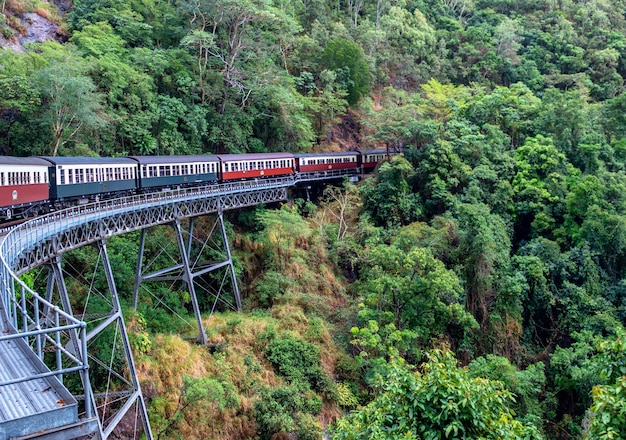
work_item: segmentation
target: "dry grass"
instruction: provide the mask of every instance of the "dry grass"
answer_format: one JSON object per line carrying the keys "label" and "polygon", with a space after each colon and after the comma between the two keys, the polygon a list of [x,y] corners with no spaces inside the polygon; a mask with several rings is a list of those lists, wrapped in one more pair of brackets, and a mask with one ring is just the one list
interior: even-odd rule
{"label": "dry grass", "polygon": [[18,0],[6,0],[5,7],[5,16],[7,12],[11,13],[15,15],[21,15],[26,12],[27,12],[26,5],[22,2]]}
{"label": "dry grass", "polygon": [[[237,408],[210,409],[206,406],[184,412],[184,420],[177,429],[177,436],[185,438],[243,440],[257,436],[253,412],[261,390],[285,386],[285,379],[277,375],[264,355],[267,342],[274,337],[291,336],[314,344],[319,347],[321,368],[331,379],[337,376],[337,365],[346,354],[334,343],[331,325],[322,317],[334,315],[334,308],[345,304],[346,283],[329,261],[325,240],[314,232],[313,224],[310,231],[289,239],[289,247],[282,246],[280,256],[282,273],[295,283],[289,295],[280,295],[272,308],[264,312],[215,314],[204,319],[210,349],[192,344],[172,335],[158,335],[153,337],[151,357],[141,356],[138,367],[142,382],[150,384],[150,396],[159,398],[160,406],[151,408],[162,417],[169,417],[176,408],[184,375],[212,378],[237,388]],[[246,285],[243,290],[251,291],[263,276],[263,270],[275,262],[267,261],[267,255],[277,255],[277,250],[266,248],[272,244],[257,242],[249,236],[236,235],[233,240],[233,247],[240,264],[244,269],[243,276]],[[325,401],[317,420],[325,427],[342,415],[337,403]]]}

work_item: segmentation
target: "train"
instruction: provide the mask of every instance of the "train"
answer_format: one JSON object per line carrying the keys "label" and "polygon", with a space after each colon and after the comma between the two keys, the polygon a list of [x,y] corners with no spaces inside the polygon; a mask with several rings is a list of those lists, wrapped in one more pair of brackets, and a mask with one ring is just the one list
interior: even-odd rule
{"label": "train", "polygon": [[56,210],[100,200],[175,187],[212,184],[249,179],[256,179],[312,173],[327,173],[331,170],[335,175],[368,174],[392,154],[386,150],[374,150],[324,153],[271,153],[173,156],[130,156],[115,158],[89,157],[57,157],[47,156],[25,157],[0,156],[0,222],[33,217]]}

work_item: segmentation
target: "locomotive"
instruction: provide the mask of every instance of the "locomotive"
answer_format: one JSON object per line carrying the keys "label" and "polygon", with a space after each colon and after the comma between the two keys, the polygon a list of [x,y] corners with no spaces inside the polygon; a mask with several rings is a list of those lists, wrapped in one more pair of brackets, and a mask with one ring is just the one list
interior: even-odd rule
{"label": "locomotive", "polygon": [[29,218],[55,210],[100,199],[120,197],[144,191],[157,191],[170,187],[215,184],[238,180],[266,178],[300,174],[333,172],[347,175],[372,172],[376,166],[387,158],[389,153],[385,150],[293,154],[289,153],[235,154],[213,155],[165,156],[131,156],[116,158],[84,157],[57,157],[43,156],[20,158],[0,155],[0,221],[6,221],[16,218]]}

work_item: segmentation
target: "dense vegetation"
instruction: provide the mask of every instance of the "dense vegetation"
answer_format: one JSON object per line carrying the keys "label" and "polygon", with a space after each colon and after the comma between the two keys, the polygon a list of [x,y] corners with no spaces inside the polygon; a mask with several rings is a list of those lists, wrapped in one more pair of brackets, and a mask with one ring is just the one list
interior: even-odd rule
{"label": "dense vegetation", "polygon": [[[51,154],[109,155],[322,150],[359,147],[403,147],[405,155],[381,166],[377,175],[358,185],[328,190],[318,207],[303,203],[277,210],[260,208],[232,218],[241,279],[246,289],[246,313],[214,315],[210,320],[211,340],[221,349],[212,354],[167,334],[175,329],[166,316],[146,304],[133,318],[140,369],[149,389],[151,422],[159,438],[286,438],[289,432],[301,439],[320,438],[323,426],[335,439],[546,438],[623,438],[626,428],[626,131],[624,81],[626,74],[626,1],[398,0],[216,0],[210,1],[76,0],[66,17],[55,17],[42,3],[5,0],[0,17],[1,38],[15,38],[25,27],[16,19],[29,10],[59,22],[66,41],[27,45],[24,54],[0,49],[0,153],[14,155]],[[184,314],[187,309],[184,292],[171,292],[170,307]],[[122,258],[116,272],[121,277],[133,275]],[[121,249],[136,249],[130,236],[117,242]]]}

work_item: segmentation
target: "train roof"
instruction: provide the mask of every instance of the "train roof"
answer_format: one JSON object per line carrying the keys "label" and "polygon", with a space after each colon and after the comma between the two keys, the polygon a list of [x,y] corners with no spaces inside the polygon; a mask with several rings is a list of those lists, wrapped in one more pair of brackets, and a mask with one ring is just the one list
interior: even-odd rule
{"label": "train roof", "polygon": [[191,155],[187,156],[183,155],[174,155],[170,156],[127,156],[141,164],[150,164],[187,163],[210,162],[218,162],[219,160],[218,156],[212,155]]}
{"label": "train roof", "polygon": [[128,158],[121,157],[119,158],[97,157],[73,157],[51,156],[38,156],[42,159],[44,159],[54,165],[125,165],[132,164],[136,165],[136,162]]}
{"label": "train roof", "polygon": [[347,151],[343,152],[337,152],[315,153],[296,153],[295,156],[298,157],[316,157],[339,156],[354,156],[359,154],[359,152],[357,151]]}
{"label": "train roof", "polygon": [[372,150],[361,150],[360,153],[363,154],[388,154],[386,153],[393,154],[397,154],[401,152],[394,149],[388,149],[390,150],[384,149],[374,149]]}
{"label": "train roof", "polygon": [[295,154],[288,152],[276,152],[274,153],[262,153],[240,154],[230,154],[218,155],[219,159],[223,161],[234,161],[257,160],[262,160],[287,159],[293,159]]}
{"label": "train roof", "polygon": [[34,166],[32,165],[43,166],[50,166],[50,163],[40,158],[34,157],[24,157],[4,156],[0,156],[0,165],[23,165],[28,166],[26,165]]}

